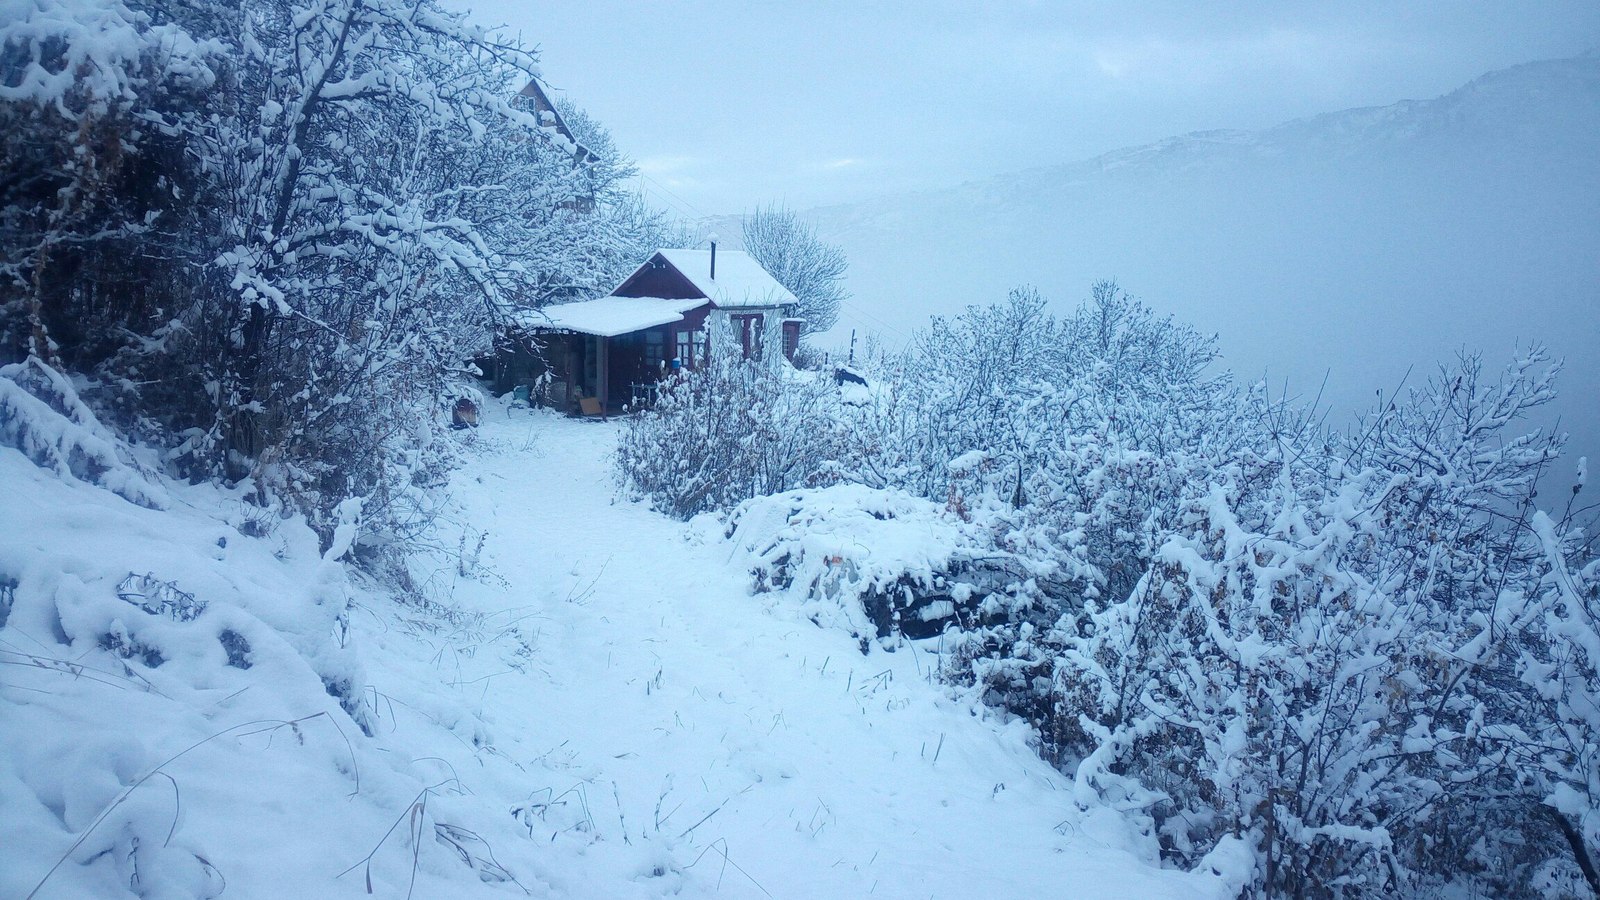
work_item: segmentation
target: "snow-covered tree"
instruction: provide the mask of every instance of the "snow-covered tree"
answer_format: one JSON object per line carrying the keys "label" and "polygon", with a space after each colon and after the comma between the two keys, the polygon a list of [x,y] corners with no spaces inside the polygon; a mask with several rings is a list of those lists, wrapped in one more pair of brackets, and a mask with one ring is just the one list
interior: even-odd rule
{"label": "snow-covered tree", "polygon": [[461,389],[464,360],[485,351],[505,311],[608,288],[670,226],[619,188],[627,167],[596,122],[577,119],[595,148],[582,149],[524,107],[517,92],[537,75],[532,52],[471,25],[433,0],[266,0],[107,4],[40,0],[18,21],[0,23],[0,111],[9,166],[0,182],[0,336],[6,361],[33,356],[96,379],[84,398],[168,449],[172,465],[187,476],[251,480],[259,503],[279,494],[331,535],[333,509],[347,494],[365,498],[366,521],[375,525],[427,519],[415,506],[452,451],[436,429],[441,408]]}
{"label": "snow-covered tree", "polygon": [[53,1],[14,6],[0,23],[0,223],[0,359],[17,361],[30,354],[47,362],[81,366],[98,361],[122,342],[121,329],[163,304],[150,296],[161,288],[160,268],[170,253],[155,249],[183,234],[175,196],[183,190],[172,170],[181,167],[182,142],[161,124],[211,96],[227,63],[219,43],[201,39],[137,3]]}
{"label": "snow-covered tree", "polygon": [[797,315],[805,319],[805,330],[809,333],[826,332],[836,321],[842,304],[850,297],[843,285],[847,261],[840,248],[820,240],[813,227],[801,221],[793,211],[778,205],[770,205],[756,209],[742,219],[742,237],[744,249],[798,300]]}

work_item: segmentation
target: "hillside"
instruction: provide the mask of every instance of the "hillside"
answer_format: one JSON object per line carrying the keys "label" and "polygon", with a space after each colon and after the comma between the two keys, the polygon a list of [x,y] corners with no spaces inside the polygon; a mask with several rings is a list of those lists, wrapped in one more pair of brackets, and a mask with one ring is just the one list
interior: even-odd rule
{"label": "hillside", "polygon": [[[441,519],[440,539],[467,559],[443,552],[410,598],[351,581],[295,519],[265,530],[239,517],[244,505],[216,488],[162,484],[170,509],[142,509],[100,488],[58,477],[0,446],[0,520],[29,525],[0,530],[0,572],[12,586],[1,638],[0,718],[10,736],[0,762],[0,895],[49,897],[130,896],[341,897],[547,896],[554,897],[1041,896],[1069,883],[1079,897],[1189,897],[1222,894],[1215,879],[1154,868],[1113,813],[1075,809],[1061,777],[1034,756],[1023,729],[1005,727],[928,680],[938,641],[864,657],[851,638],[747,593],[745,566],[712,522],[686,526],[614,497],[608,458],[616,427],[494,407],[450,489],[460,503]],[[136,607],[158,597],[165,582],[207,605],[197,617]],[[129,593],[128,574],[150,575]]]}
{"label": "hillside", "polygon": [[[605,127],[543,80],[537,45],[475,23],[445,0],[153,4],[103,0],[18,0],[0,25],[0,504],[0,897],[1012,897],[1600,897],[1600,543],[1583,452],[1595,453],[1600,225],[1600,56],[1495,72],[1441,99],[1322,116],[1258,133],[1212,132],[937,192],[815,212],[824,246],[786,210],[773,217],[789,258],[709,269],[707,283],[675,261],[685,230],[628,190],[634,168]],[[932,337],[837,368],[794,366],[790,303],[828,319],[843,256],[857,266],[845,327],[873,322],[893,342],[926,323]],[[1341,414],[1403,384],[1415,390],[1350,430]],[[1555,410],[1580,433],[1574,453],[1528,424]],[[1326,420],[1283,396],[1311,393],[1327,371]],[[581,305],[637,270],[636,297]],[[1572,363],[1558,407],[1554,361],[1538,338]]]}
{"label": "hillside", "polygon": [[1017,285],[1030,284],[1069,307],[1098,279],[1110,277],[1164,311],[1219,335],[1228,366],[1245,378],[1266,377],[1309,399],[1328,378],[1322,397],[1339,417],[1404,382],[1411,385],[1461,348],[1480,350],[1496,365],[1518,345],[1541,340],[1567,362],[1559,408],[1580,452],[1600,455],[1600,422],[1593,399],[1600,385],[1600,165],[1600,55],[1528,64],[1490,73],[1441,98],[1332,113],[1259,132],[1202,132],[1052,168],[1031,170],[953,188],[810,211],[807,218],[850,257],[849,285],[856,298],[826,342],[843,343],[852,327],[902,341],[933,314],[951,315],[970,303],[992,302]]}

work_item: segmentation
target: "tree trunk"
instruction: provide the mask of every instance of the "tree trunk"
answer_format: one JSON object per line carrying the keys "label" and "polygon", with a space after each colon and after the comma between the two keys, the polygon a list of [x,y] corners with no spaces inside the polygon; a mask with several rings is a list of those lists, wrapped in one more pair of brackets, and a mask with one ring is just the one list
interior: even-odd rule
{"label": "tree trunk", "polygon": [[1578,865],[1596,898],[1600,898],[1600,875],[1580,833],[1564,815],[1553,808],[1545,807],[1571,848]]}

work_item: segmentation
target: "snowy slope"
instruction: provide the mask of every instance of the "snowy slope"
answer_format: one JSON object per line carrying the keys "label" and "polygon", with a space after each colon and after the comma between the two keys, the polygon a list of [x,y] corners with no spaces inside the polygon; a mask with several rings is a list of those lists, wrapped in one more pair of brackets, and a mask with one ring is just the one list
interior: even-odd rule
{"label": "snowy slope", "polygon": [[[430,604],[351,582],[293,522],[264,537],[246,537],[226,522],[244,507],[213,489],[171,485],[172,510],[141,509],[99,488],[64,481],[0,447],[0,575],[16,584],[0,639],[0,897],[26,896],[61,857],[38,897],[122,896],[136,883],[147,897],[214,896],[225,880],[228,897],[338,897],[375,896],[736,897],[962,897],[967,896],[1224,897],[1219,878],[1156,869],[1114,813],[1074,809],[1062,778],[1032,755],[1020,730],[995,723],[927,679],[938,644],[863,656],[846,633],[818,628],[776,599],[749,595],[744,563],[714,526],[686,527],[614,497],[608,470],[614,426],[493,407],[453,488],[460,507],[440,526],[444,543],[466,548],[471,576],[446,555],[419,573]],[[192,621],[143,611],[115,594],[130,571],[170,582],[209,606]],[[371,737],[324,687],[346,677]],[[248,669],[230,665],[224,630],[246,638]],[[109,631],[144,649],[126,660],[100,645]],[[338,614],[346,595],[355,603],[342,642]]]}
{"label": "snowy slope", "polygon": [[1583,453],[1600,453],[1600,228],[1600,56],[1591,55],[1494,71],[1443,97],[1333,113],[1258,132],[1219,131],[1187,135],[1069,165],[1016,173],[951,188],[811,211],[807,215],[825,239],[838,243],[851,260],[848,285],[855,295],[830,338],[847,342],[851,327],[899,342],[934,315],[1001,299],[1016,285],[1031,284],[1056,301],[1075,304],[1098,278],[1115,277],[1126,290],[1206,331],[1217,330],[1229,366],[1245,377],[1266,376],[1309,399],[1329,377],[1323,396],[1339,417],[1400,384],[1413,364],[1412,384],[1461,348],[1482,350],[1497,366],[1521,343],[1542,341],[1567,362],[1560,413]]}

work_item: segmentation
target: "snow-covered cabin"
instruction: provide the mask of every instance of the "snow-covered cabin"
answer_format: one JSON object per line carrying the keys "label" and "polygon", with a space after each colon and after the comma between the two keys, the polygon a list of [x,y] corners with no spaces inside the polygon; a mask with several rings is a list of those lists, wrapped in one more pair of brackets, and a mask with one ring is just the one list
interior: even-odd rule
{"label": "snow-covered cabin", "polygon": [[674,370],[698,368],[708,360],[710,325],[715,317],[725,317],[745,357],[760,356],[770,336],[780,338],[785,357],[793,361],[803,321],[795,317],[797,299],[745,251],[721,250],[712,242],[709,249],[659,249],[606,296],[526,311],[514,323],[524,346],[496,359],[491,376],[498,392],[545,379],[548,401],[563,409],[580,409],[589,398],[588,411],[616,411],[625,404],[649,400],[658,381]]}

